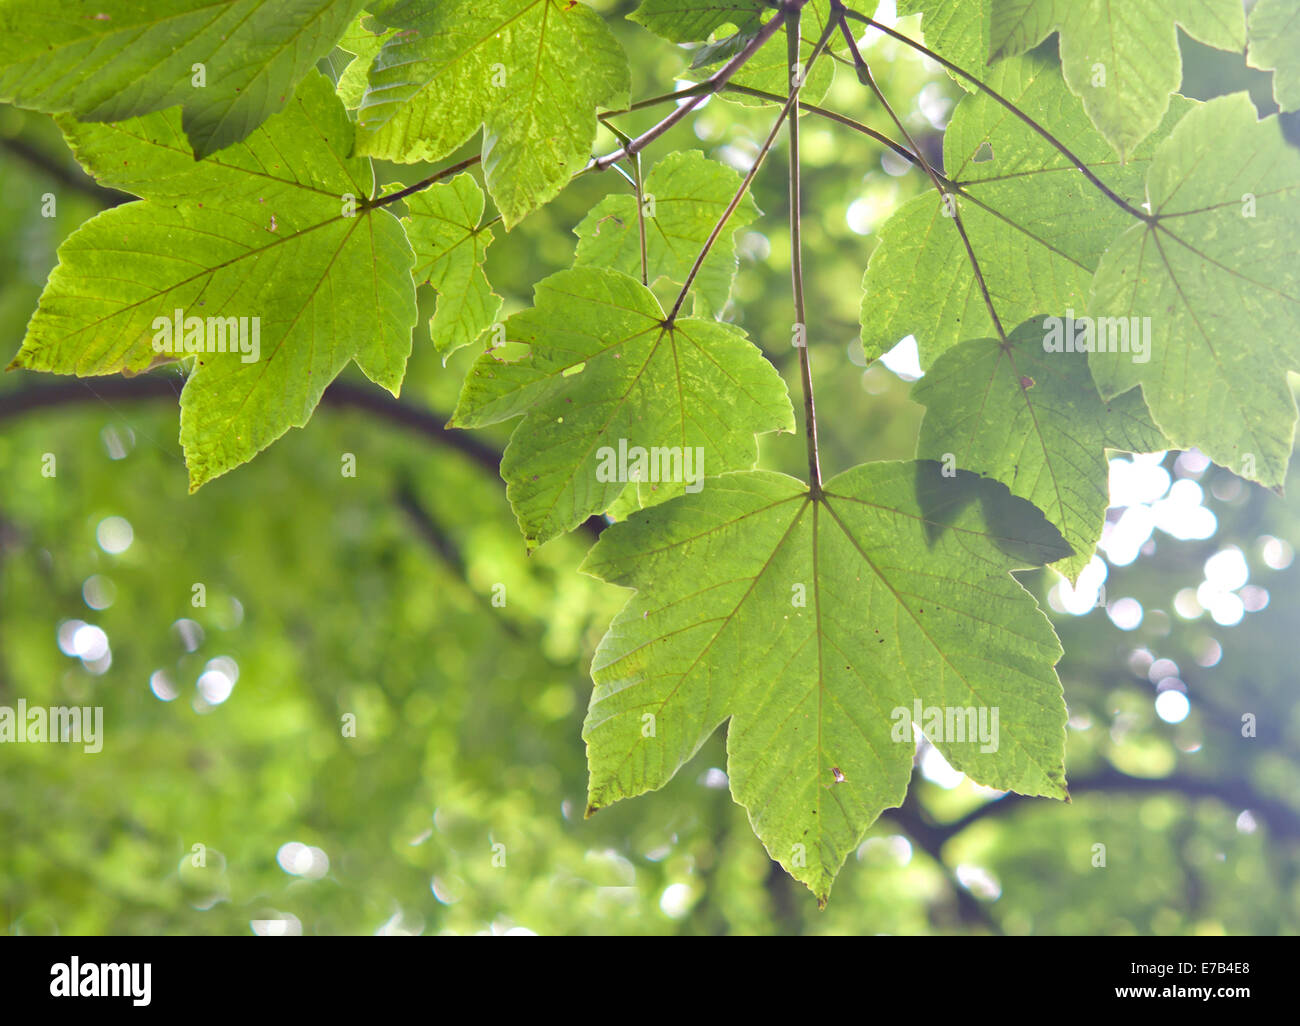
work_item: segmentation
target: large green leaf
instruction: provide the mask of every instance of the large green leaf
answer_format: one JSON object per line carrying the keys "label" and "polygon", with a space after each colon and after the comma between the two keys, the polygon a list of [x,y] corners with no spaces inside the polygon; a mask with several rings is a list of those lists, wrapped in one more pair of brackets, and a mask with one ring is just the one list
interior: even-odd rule
{"label": "large green leaf", "polygon": [[[1104,250],[1134,219],[1083,178],[1071,160],[1012,113],[983,93],[960,101],[944,137],[944,168],[961,193],[954,199],[999,317],[1009,327],[1041,311],[1063,316],[1068,309],[1084,312],[1093,273]],[[905,203],[886,223],[865,275],[861,313],[863,345],[868,359],[884,354],[909,333],[917,338],[923,367],[958,341],[996,334],[956,225],[932,192]],[[999,93],[1050,130],[1113,191],[1135,206],[1143,200],[1143,177],[1157,143],[1195,103],[1176,96],[1159,131],[1120,165],[1104,138],[1091,126],[1078,100],[1068,91],[1054,62],[1034,55],[1002,62],[986,76]]]}
{"label": "large green leaf", "polygon": [[995,339],[970,340],[946,352],[913,388],[912,398],[927,407],[917,447],[917,457],[945,462],[950,472],[958,468],[993,477],[1042,510],[1075,552],[1054,565],[1073,581],[1090,560],[1102,530],[1108,503],[1107,448],[1138,452],[1158,451],[1167,447],[1136,389],[1103,403],[1089,373],[1086,352],[1049,351],[1052,324],[1045,318],[1034,318],[1013,331],[1006,346]]}
{"label": "large green leaf", "polygon": [[1250,13],[1248,62],[1252,67],[1274,70],[1273,95],[1282,111],[1294,111],[1300,108],[1300,5],[1293,0],[1260,0]]}
{"label": "large green leaf", "polygon": [[1214,99],[1191,112],[1158,148],[1147,174],[1147,194],[1156,222],[1134,224],[1105,254],[1096,273],[1089,313],[1096,317],[1147,319],[1151,337],[1150,359],[1140,363],[1130,353],[1092,351],[1089,361],[1103,396],[1115,396],[1140,383],[1152,416],[1177,448],[1195,447],[1241,475],[1271,486],[1281,486],[1292,448],[1297,412],[1285,372],[1300,369],[1300,153],[1286,143],[1276,116],[1260,121],[1247,93]]}
{"label": "large green leaf", "polygon": [[[648,279],[652,285],[661,276],[682,283],[741,182],[739,173],[715,161],[709,160],[698,150],[674,152],[652,167],[644,183]],[[574,231],[579,236],[574,265],[605,266],[639,278],[641,274],[640,236],[635,195],[627,193],[608,196],[592,209]],[[748,193],[729,219],[725,234],[709,252],[692,286],[713,312],[721,311],[729,296],[737,265],[733,237],[736,230],[752,222],[760,212]]]}
{"label": "large green leaf", "polygon": [[1246,25],[1242,0],[1073,0],[991,0],[990,48],[994,60],[1023,53],[1059,30],[1062,70],[1070,89],[1081,98],[1089,117],[1124,159],[1162,122],[1172,93],[1181,85],[1182,70],[1176,25],[1201,42],[1220,49],[1240,51],[1246,46]]}
{"label": "large green leaf", "polygon": [[482,191],[471,175],[461,173],[448,182],[439,183],[406,198],[409,214],[403,221],[416,256],[414,274],[417,281],[431,286],[438,291],[438,301],[430,325],[431,338],[445,360],[458,349],[475,341],[494,322],[503,300],[493,292],[481,265],[494,236],[490,228],[480,225],[485,202]]}
{"label": "large green leaf", "polygon": [[306,424],[325,388],[352,358],[371,379],[397,395],[404,372],[416,315],[411,250],[399,221],[383,209],[351,209],[344,196],[363,200],[374,188],[368,160],[347,157],[353,128],[326,78],[314,72],[304,80],[293,100],[247,139],[203,161],[193,161],[177,110],[108,125],[61,122],[78,159],[101,183],[145,197],[100,213],[65,241],[13,366],[80,375],[140,372],[166,356],[155,351],[155,318],[172,319],[176,309],[196,318],[259,318],[260,338],[257,352],[201,352],[181,396],[181,432],[192,489],[256,455],[288,429]]}
{"label": "large green leaf", "polygon": [[831,479],[816,502],[803,482],[763,470],[710,479],[703,490],[639,512],[604,532],[582,569],[609,582],[637,589],[596,650],[592,673],[596,684],[584,728],[590,772],[589,812],[664,785],[725,719],[731,788],[772,857],[825,901],[838,868],[882,810],[902,803],[915,755],[910,725],[915,706],[984,711],[986,727],[997,709],[997,740],[989,745],[936,733],[931,739],[952,765],[991,787],[1064,798],[1064,702],[1053,666],[1062,652],[1047,620],[1008,570],[1062,558],[1069,550],[1039,512],[994,483],[965,472],[945,479],[933,463],[871,463]]}
{"label": "large green leaf", "polygon": [[[305,74],[331,50],[363,3],[359,0],[50,0],[6,0],[0,7],[0,99],[46,112],[70,112],[87,121],[118,121],[183,104],[182,126],[196,156],[206,156],[247,137],[268,116],[284,106]],[[203,65],[204,84],[195,82],[196,65]]]}
{"label": "large green leaf", "polygon": [[509,229],[535,208],[551,199],[590,158],[596,131],[596,108],[625,106],[630,82],[625,53],[600,16],[582,3],[565,0],[450,0],[432,5],[422,0],[377,0],[371,6],[376,24],[403,30],[384,43],[369,72],[369,86],[359,108],[358,152],[399,162],[433,161],[453,151],[484,126],[483,165],[488,188]]}
{"label": "large green leaf", "polygon": [[[738,327],[710,320],[683,318],[667,326],[664,311],[652,292],[632,277],[608,269],[580,268],[554,274],[535,285],[534,306],[507,319],[506,341],[527,343],[526,356],[508,363],[489,350],[478,359],[468,376],[452,424],[462,427],[480,426],[524,414],[503,456],[501,470],[510,500],[528,545],[540,544],[610,507],[633,478],[603,479],[601,450],[628,451],[638,446],[700,450],[705,474],[752,467],[757,457],[755,433],[793,429],[793,417],[785,382]],[[666,481],[676,492],[687,482]]]}

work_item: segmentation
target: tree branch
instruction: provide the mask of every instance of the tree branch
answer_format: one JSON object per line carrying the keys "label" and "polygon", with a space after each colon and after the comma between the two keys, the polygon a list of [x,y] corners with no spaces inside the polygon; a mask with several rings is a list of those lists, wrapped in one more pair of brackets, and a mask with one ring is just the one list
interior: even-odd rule
{"label": "tree branch", "polygon": [[[783,106],[749,170],[697,255],[665,323],[671,325],[679,312],[694,280],[729,219],[742,201],[774,143],[783,124],[793,108],[798,91],[794,95],[785,98]],[[803,75],[808,73],[826,45],[834,29],[835,23],[831,22],[811,53]]]}

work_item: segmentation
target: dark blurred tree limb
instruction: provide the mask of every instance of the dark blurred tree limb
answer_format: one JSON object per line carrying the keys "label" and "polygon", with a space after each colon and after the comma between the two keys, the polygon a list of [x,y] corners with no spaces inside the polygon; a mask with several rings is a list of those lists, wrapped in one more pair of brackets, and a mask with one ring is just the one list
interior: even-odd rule
{"label": "dark blurred tree limb", "polygon": [[[1249,810],[1266,824],[1277,838],[1300,839],[1300,813],[1282,801],[1262,796],[1246,781],[1238,779],[1215,779],[1184,774],[1176,774],[1161,778],[1142,778],[1130,776],[1111,767],[1095,773],[1070,779],[1068,785],[1072,796],[1095,793],[1140,795],[1163,793],[1177,794],[1189,798],[1216,798],[1233,809]],[[932,829],[941,844],[981,819],[1011,815],[1043,800],[1009,793],[1004,797],[985,803],[955,821],[933,825]]]}
{"label": "dark blurred tree limb", "polygon": [[[320,404],[325,408],[359,410],[420,435],[459,453],[494,475],[498,475],[502,452],[471,434],[445,428],[446,416],[422,406],[395,399],[380,390],[337,380],[325,390]],[[40,410],[98,401],[177,400],[177,378],[154,375],[142,375],[132,378],[108,376],[89,381],[78,379],[48,383],[32,383],[14,391],[0,394],[0,422]],[[581,526],[592,538],[598,536],[606,524],[602,517],[591,517]]]}
{"label": "dark blurred tree limb", "polygon": [[105,207],[110,207],[131,201],[136,198],[123,192],[100,186],[73,165],[64,164],[18,137],[0,138],[0,147],[23,160],[58,184],[72,189],[94,199]]}

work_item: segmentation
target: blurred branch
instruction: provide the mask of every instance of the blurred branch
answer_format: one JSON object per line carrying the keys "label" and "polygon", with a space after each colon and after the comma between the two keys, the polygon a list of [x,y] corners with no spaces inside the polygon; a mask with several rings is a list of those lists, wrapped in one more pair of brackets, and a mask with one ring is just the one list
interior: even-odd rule
{"label": "blurred branch", "polygon": [[[336,381],[325,390],[320,404],[326,408],[360,410],[421,435],[458,452],[494,475],[499,475],[501,452],[470,434],[445,428],[446,417],[428,408],[395,399],[377,389]],[[177,398],[174,379],[151,375],[129,378],[112,376],[96,379],[93,388],[83,380],[31,384],[12,392],[0,394],[0,422],[38,410],[97,401],[173,400]],[[590,535],[596,538],[607,524],[602,517],[591,517],[581,527]]]}
{"label": "blurred branch", "polygon": [[958,916],[963,925],[981,925],[993,933],[1001,935],[1001,927],[993,917],[988,907],[963,886],[942,856],[942,847],[956,831],[949,832],[946,827],[933,822],[920,806],[915,776],[901,807],[886,811],[883,817],[893,821],[904,830],[914,843],[932,859],[946,876],[956,899]]}
{"label": "blurred branch", "polygon": [[9,137],[0,139],[0,147],[20,158],[56,182],[90,197],[107,207],[111,207],[132,201],[135,197],[114,189],[99,186],[90,178],[53,158],[21,139]]}
{"label": "blurred branch", "polygon": [[[1072,796],[1091,793],[1128,794],[1174,793],[1191,798],[1215,798],[1235,809],[1248,809],[1265,822],[1278,838],[1300,839],[1300,813],[1283,802],[1260,795],[1248,782],[1238,779],[1215,779],[1176,774],[1162,778],[1146,778],[1132,777],[1111,768],[1088,776],[1071,779],[1068,785]],[[980,806],[959,819],[935,828],[942,844],[980,819],[1010,815],[1042,800],[1009,793],[1003,797]]]}
{"label": "blurred branch", "polygon": [[499,610],[492,607],[490,601],[472,586],[469,580],[467,566],[459,547],[450,535],[419,500],[411,481],[404,481],[399,485],[396,495],[396,502],[412,522],[421,538],[439,555],[449,571],[458,579],[491,616],[492,620],[513,640],[523,640],[523,635],[513,622],[501,615]]}

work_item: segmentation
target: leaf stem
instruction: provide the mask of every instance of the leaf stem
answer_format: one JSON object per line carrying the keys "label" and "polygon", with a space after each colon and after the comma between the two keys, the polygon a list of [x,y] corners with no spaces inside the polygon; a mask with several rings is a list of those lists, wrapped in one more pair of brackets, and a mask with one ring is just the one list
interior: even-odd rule
{"label": "leaf stem", "polygon": [[[632,166],[632,174],[627,174],[617,164],[613,166],[633,187],[637,207],[638,229],[640,252],[641,280],[642,284],[648,286],[648,257],[644,205],[644,200],[641,156],[639,152],[630,155],[628,163]],[[630,137],[613,125],[606,126],[626,147],[630,142]]]}
{"label": "leaf stem", "polygon": [[699,94],[707,96],[717,91],[719,87],[707,79],[685,88],[651,97],[636,102],[625,108],[614,111],[605,111],[596,116],[603,122],[609,118],[620,116],[658,105],[666,102],[679,100]]}
{"label": "leaf stem", "polygon": [[[592,160],[589,169],[603,170],[626,156],[639,152],[699,106],[707,96],[721,88],[779,29],[786,19],[788,10],[784,5],[758,32],[749,43],[704,83],[708,88],[696,93],[656,124],[626,145],[615,151]],[[797,10],[808,0],[791,0]]]}
{"label": "leaf stem", "polygon": [[977,77],[949,61],[920,43],[860,12],[845,7],[837,1],[834,5],[845,15],[876,29],[921,53],[970,82],[1018,118],[1066,157],[1087,180],[1112,202],[1132,216],[1149,224],[1155,224],[1157,217],[1130,204],[1103,183],[1090,168],[1059,139],[1016,105],[1005,98]]}
{"label": "leaf stem", "polygon": [[[839,112],[801,100],[798,105],[800,110],[840,124],[875,140],[888,147],[898,155],[914,165],[919,165],[919,160],[911,150],[880,132]],[[777,94],[746,86],[729,83],[723,87],[723,92],[734,92],[780,103],[787,99]],[[940,178],[949,189],[960,189],[957,184],[950,181],[940,174]]]}
{"label": "leaf stem", "polygon": [[[778,117],[761,147],[752,165],[700,250],[664,323],[671,326],[679,312],[694,280],[729,219],[743,199],[775,141],[785,120],[793,108],[796,95],[786,98]],[[835,28],[833,21],[828,26],[811,53],[804,74],[808,73],[826,45]],[[802,0],[793,0],[798,6],[795,10],[802,6]]]}
{"label": "leaf stem", "polygon": [[[802,272],[800,145],[799,117],[797,111],[787,118],[787,135],[789,143],[789,189],[792,292],[795,315],[795,342],[798,347],[805,422],[810,496],[815,500],[821,496],[822,488],[817,439],[817,430]],[[799,61],[801,11],[795,11],[787,23],[787,66],[789,78],[789,96],[785,111],[790,112],[797,106],[799,92],[806,73]]]}
{"label": "leaf stem", "polygon": [[1007,335],[994,306],[984,277],[955,201],[903,123],[894,111],[874,78],[867,63],[861,54],[849,26],[842,0],[831,0],[833,20],[837,23],[849,49],[860,82],[870,88],[914,153],[919,165],[927,174],[941,197],[945,215],[951,217],[961,238],[987,310],[999,337],[1003,343],[1007,343]]}
{"label": "leaf stem", "polygon": [[635,198],[637,206],[637,210],[640,250],[641,279],[643,285],[648,286],[648,263],[647,234],[645,218],[645,206],[641,160],[641,156],[638,151],[632,155],[635,178]]}
{"label": "leaf stem", "polygon": [[372,199],[361,204],[362,209],[374,209],[390,204],[429,187],[439,181],[450,177],[481,162],[481,155],[476,154],[444,169],[416,183],[389,195]]}

